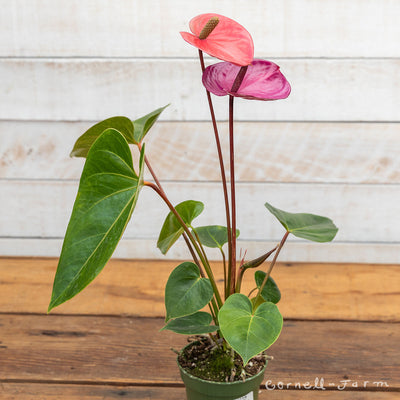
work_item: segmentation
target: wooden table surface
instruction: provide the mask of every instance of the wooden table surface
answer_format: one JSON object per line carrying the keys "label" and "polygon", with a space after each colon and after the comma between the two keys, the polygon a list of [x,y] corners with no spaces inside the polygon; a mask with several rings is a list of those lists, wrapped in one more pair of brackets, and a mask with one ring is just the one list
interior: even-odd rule
{"label": "wooden table surface", "polygon": [[[186,337],[169,332],[158,332],[163,325],[163,290],[168,274],[178,263],[164,261],[112,260],[95,282],[78,296],[47,315],[46,310],[50,298],[52,281],[57,263],[57,259],[23,258],[0,258],[0,399],[14,400],[119,399],[185,399],[185,393],[171,348],[178,349],[186,343]],[[279,306],[285,320],[281,337],[268,351],[275,358],[269,364],[259,399],[314,399],[389,400],[400,399],[400,265],[288,264],[282,263],[277,265],[273,275],[281,289],[283,297]]]}

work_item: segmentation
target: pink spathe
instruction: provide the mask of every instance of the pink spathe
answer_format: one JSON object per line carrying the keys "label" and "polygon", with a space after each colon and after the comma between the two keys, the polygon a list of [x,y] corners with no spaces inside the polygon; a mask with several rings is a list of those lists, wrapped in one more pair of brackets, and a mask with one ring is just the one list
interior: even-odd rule
{"label": "pink spathe", "polygon": [[[183,39],[194,46],[208,54],[219,59],[241,66],[249,65],[253,61],[254,53],[254,46],[252,38],[248,31],[241,25],[235,21],[227,17],[218,14],[208,13],[196,16],[190,21],[189,26],[193,34],[186,32],[180,32]],[[203,28],[212,17],[218,17],[219,23],[209,35],[206,39],[198,39]]]}
{"label": "pink spathe", "polygon": [[256,100],[275,100],[287,98],[290,94],[291,88],[289,83],[281,72],[279,66],[269,61],[257,59],[254,59],[252,63],[248,66],[246,73],[241,84],[236,92],[231,91],[234,82],[239,72],[241,67],[228,62],[223,62],[211,65],[204,70],[202,81],[206,89],[217,96],[231,95],[237,97]]}

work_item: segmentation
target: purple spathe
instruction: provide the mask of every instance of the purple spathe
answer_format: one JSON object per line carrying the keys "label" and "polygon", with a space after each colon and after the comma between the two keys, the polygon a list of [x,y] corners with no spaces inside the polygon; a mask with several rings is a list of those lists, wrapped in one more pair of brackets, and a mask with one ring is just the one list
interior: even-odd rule
{"label": "purple spathe", "polygon": [[217,96],[221,96],[230,95],[247,99],[260,100],[275,100],[287,98],[290,94],[291,88],[289,83],[281,72],[279,66],[269,61],[257,59],[254,59],[252,63],[248,66],[246,73],[237,91],[232,93],[232,86],[239,72],[241,67],[228,62],[223,62],[211,65],[204,70],[202,81],[206,89]]}

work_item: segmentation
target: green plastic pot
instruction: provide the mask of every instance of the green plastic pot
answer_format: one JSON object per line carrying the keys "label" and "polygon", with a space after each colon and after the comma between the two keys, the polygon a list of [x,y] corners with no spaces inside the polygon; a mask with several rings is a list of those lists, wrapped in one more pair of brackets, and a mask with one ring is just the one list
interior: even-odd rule
{"label": "green plastic pot", "polygon": [[187,400],[258,400],[258,394],[260,386],[264,378],[265,371],[267,364],[265,366],[258,374],[253,376],[245,381],[229,382],[214,382],[201,379],[190,374],[181,367],[178,362],[181,376],[186,388]]}

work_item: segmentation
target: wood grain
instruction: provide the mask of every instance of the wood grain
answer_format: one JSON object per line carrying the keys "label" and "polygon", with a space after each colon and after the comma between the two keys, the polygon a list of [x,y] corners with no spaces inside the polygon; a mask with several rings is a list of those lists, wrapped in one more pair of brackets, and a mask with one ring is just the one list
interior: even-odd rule
{"label": "wood grain", "polygon": [[[4,58],[0,60],[0,85],[4,88],[0,93],[0,119],[27,120],[101,120],[113,115],[124,115],[131,117],[145,114],[160,106],[171,103],[162,118],[166,120],[209,120],[209,113],[200,76],[200,68],[197,60],[170,59],[23,59]],[[397,79],[400,73],[400,59],[338,59],[334,60],[316,59],[276,59],[282,70],[292,86],[292,93],[287,100],[267,103],[238,99],[235,114],[236,120],[261,121],[399,121],[400,95],[400,83]],[[227,97],[215,99],[216,114],[218,119],[227,119]]]}
{"label": "wood grain", "polygon": [[[280,262],[275,268],[272,275],[283,293],[279,308],[285,318],[294,319],[321,320],[400,321],[398,310],[400,302],[400,265],[293,264]],[[164,300],[164,289],[170,272],[181,262],[175,261],[156,261],[120,260],[112,259],[94,282],[74,298],[55,309],[52,313],[61,314],[118,315],[162,317],[165,315]],[[50,299],[52,284],[57,264],[57,259],[0,258],[0,312],[15,313],[45,313]],[[242,292],[247,294],[254,286],[253,275],[250,271],[245,277]],[[214,263],[214,270],[217,281],[221,282],[223,277],[221,264]]]}
{"label": "wood grain", "polygon": [[[84,383],[141,385],[148,384],[154,385],[181,383],[174,356],[169,347],[180,348],[185,342],[185,338],[170,332],[158,332],[163,323],[161,319],[72,316],[38,316],[0,315],[0,321],[2,333],[0,375],[2,380],[28,380],[32,382],[45,379],[49,383],[66,382],[80,384]],[[399,324],[348,322],[290,322],[285,323],[281,336],[268,353],[275,357],[268,367],[265,382],[270,380],[269,384],[314,382],[316,377],[323,377],[326,384],[340,385],[343,380],[359,383],[383,381],[391,391],[400,389],[400,379],[397,373],[399,365],[399,349],[398,344]]]}
{"label": "wood grain", "polygon": [[2,12],[0,16],[0,56],[84,56],[129,57],[191,57],[195,55],[194,49],[181,39],[178,32],[188,30],[188,21],[197,14],[210,11],[226,15],[243,24],[253,36],[257,57],[399,57],[400,53],[395,38],[400,37],[400,30],[397,19],[400,9],[398,2],[389,0],[373,1],[354,0],[350,2],[343,0],[308,1],[272,0],[253,0],[243,7],[241,0],[204,0],[200,3],[175,1],[168,5],[161,0],[149,0],[145,2],[124,0],[116,0],[111,4],[106,0],[70,0],[56,5],[50,0],[15,0],[11,2],[1,0]]}
{"label": "wood grain", "polygon": [[[365,183],[400,184],[400,124],[384,123],[337,123],[239,122],[235,127],[236,149],[236,162],[235,175],[238,182],[266,182],[339,183]],[[0,179],[79,179],[84,159],[70,159],[69,154],[77,138],[91,126],[91,122],[56,122],[0,121]],[[158,122],[146,137],[146,152],[161,181],[219,181],[220,176],[211,124],[207,122]],[[227,150],[227,122],[220,122],[219,127],[223,149]]]}
{"label": "wood grain", "polygon": [[[1,395],[3,400],[73,400],[135,399],[152,400],[185,400],[185,389],[182,387],[158,387],[118,386],[96,385],[86,385],[27,383],[0,383]],[[290,391],[284,390],[276,390],[272,391],[262,390],[259,395],[259,400],[281,400],[284,395],[285,400],[334,400],[338,399],[343,400],[398,400],[398,392],[371,392],[363,391],[359,392],[349,391],[330,391],[314,390],[296,390]]]}

